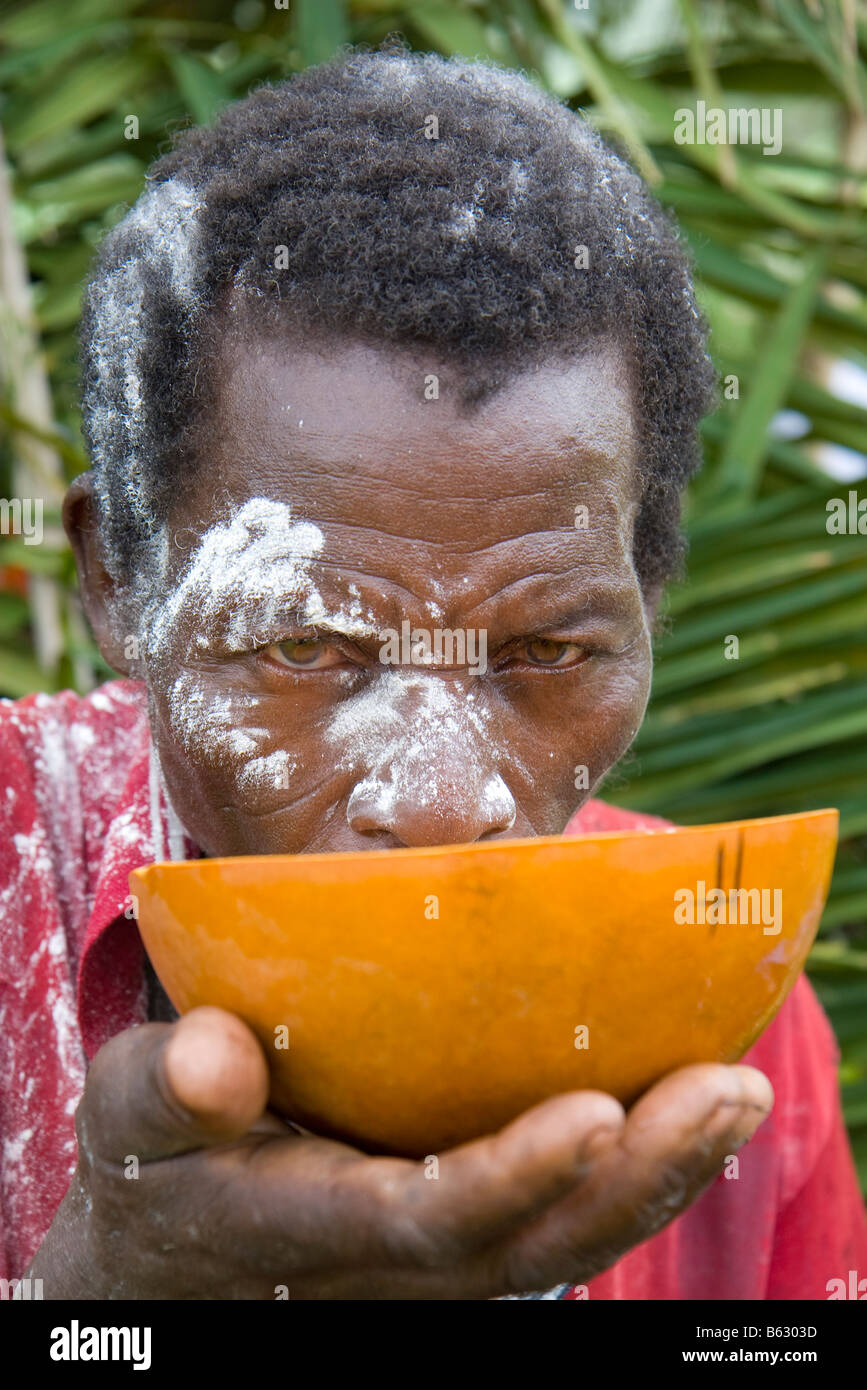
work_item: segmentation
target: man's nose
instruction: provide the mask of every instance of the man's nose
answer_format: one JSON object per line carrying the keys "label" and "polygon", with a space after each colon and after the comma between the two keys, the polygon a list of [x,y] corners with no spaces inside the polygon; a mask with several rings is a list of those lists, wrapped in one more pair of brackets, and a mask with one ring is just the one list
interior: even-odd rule
{"label": "man's nose", "polygon": [[515,802],[502,777],[493,769],[484,770],[470,757],[463,769],[458,766],[429,766],[408,776],[405,769],[391,768],[368,776],[353,789],[347,808],[348,823],[357,833],[373,837],[394,837],[402,846],[412,847],[473,842],[509,830],[517,817]]}

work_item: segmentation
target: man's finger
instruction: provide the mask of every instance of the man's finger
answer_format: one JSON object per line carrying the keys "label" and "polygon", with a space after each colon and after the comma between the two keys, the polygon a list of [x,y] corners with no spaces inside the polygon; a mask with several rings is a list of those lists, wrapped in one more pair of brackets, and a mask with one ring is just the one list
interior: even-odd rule
{"label": "man's finger", "polygon": [[121,1163],[131,1154],[144,1163],[237,1140],[262,1118],[268,1098],[268,1069],[260,1044],[247,1026],[232,1013],[205,1006],[191,1011],[174,1024],[146,1024],[115,1036],[99,1051],[91,1066],[77,1119],[80,1146],[90,1156]]}
{"label": "man's finger", "polygon": [[765,1119],[773,1103],[773,1090],[764,1075],[750,1067],[693,1066],[669,1075],[631,1108],[622,1135],[597,1160],[580,1189],[554,1205],[493,1255],[492,1283],[521,1293],[546,1288],[562,1282],[584,1282],[615,1262],[623,1253],[657,1232],[687,1207],[719,1172],[728,1154],[745,1142]]}
{"label": "man's finger", "polygon": [[372,1158],[336,1141],[308,1139],[293,1144],[265,1143],[250,1159],[247,1174],[256,1180],[257,1201],[270,1211],[269,1232],[276,1243],[292,1244],[299,1253],[308,1229],[320,1245],[335,1234],[334,1256],[344,1266],[446,1269],[524,1223],[575,1187],[588,1167],[599,1137],[619,1134],[624,1122],[624,1110],[614,1098],[602,1093],[586,1092],[558,1096],[535,1107],[496,1134],[419,1162],[390,1158]]}
{"label": "man's finger", "polygon": [[614,1097],[601,1092],[585,1091],[560,1095],[538,1104],[495,1134],[429,1158],[421,1171],[416,1169],[404,1220],[391,1228],[411,1236],[422,1227],[435,1259],[445,1250],[457,1259],[498,1240],[574,1190],[588,1170],[598,1146],[621,1134],[625,1121],[624,1109]]}

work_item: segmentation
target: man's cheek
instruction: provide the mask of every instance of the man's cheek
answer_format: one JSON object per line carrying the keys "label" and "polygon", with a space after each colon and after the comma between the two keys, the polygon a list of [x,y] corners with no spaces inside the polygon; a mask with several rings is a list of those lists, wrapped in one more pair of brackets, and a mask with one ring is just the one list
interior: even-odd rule
{"label": "man's cheek", "polygon": [[636,662],[613,672],[599,703],[598,722],[599,734],[608,766],[612,766],[627,750],[634,740],[641,726],[649,699],[652,670],[649,664]]}
{"label": "man's cheek", "polygon": [[199,821],[202,808],[208,808],[211,819],[219,807],[231,807],[257,816],[280,808],[292,795],[298,767],[298,754],[281,745],[279,734],[271,727],[274,713],[266,699],[244,691],[210,687],[206,678],[196,670],[183,669],[163,685],[151,684],[151,725],[170,798],[183,821],[192,829],[191,820]]}
{"label": "man's cheek", "polygon": [[157,746],[164,775],[181,793],[187,802],[198,800],[211,807],[228,806],[253,816],[273,814],[309,792],[309,778],[303,778],[300,769],[302,760],[298,749],[280,746],[277,734],[270,734],[263,740],[237,738],[230,742],[219,737],[180,741],[170,736],[166,738],[164,728],[157,736]]}
{"label": "man's cheek", "polygon": [[572,718],[562,721],[561,728],[569,731],[559,749],[559,764],[566,797],[572,796],[572,809],[591,791],[627,751],[640,728],[649,696],[650,672],[644,664],[638,662],[626,668],[601,668],[595,680],[584,687],[574,709]]}
{"label": "man's cheek", "polygon": [[297,852],[311,837],[325,790],[317,788],[298,771],[304,760],[298,751],[277,750],[264,756],[237,761],[219,768],[189,760],[176,744],[163,744],[159,748],[161,766],[169,799],[192,839],[210,856],[286,852]]}
{"label": "man's cheek", "polygon": [[274,750],[266,703],[260,695],[219,686],[200,671],[185,667],[165,683],[152,686],[154,706],[161,731],[179,747],[191,762],[219,769],[225,768],[236,769],[265,757]]}

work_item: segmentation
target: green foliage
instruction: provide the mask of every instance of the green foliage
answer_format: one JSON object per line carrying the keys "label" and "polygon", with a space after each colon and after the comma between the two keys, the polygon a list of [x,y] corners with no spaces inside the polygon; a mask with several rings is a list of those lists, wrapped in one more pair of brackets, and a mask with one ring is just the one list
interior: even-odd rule
{"label": "green foliage", "polygon": [[[41,0],[14,6],[0,20],[0,114],[14,174],[17,232],[26,249],[57,423],[51,437],[68,478],[85,466],[75,410],[74,335],[82,276],[97,239],[139,193],[144,169],[179,123],[204,120],[260,79],[277,79],[334,53],[344,41],[375,43],[397,29],[414,45],[521,66],[538,82],[585,112],[629,156],[681,222],[692,248],[717,366],[739,389],[705,425],[707,464],[688,498],[689,573],[667,597],[652,704],[633,755],[608,781],[609,798],[691,823],[839,805],[842,836],[831,896],[809,968],[841,1040],[845,1107],[862,1181],[867,1188],[867,746],[867,546],[862,536],[828,533],[826,503],[854,488],[867,497],[864,482],[835,482],[817,463],[827,445],[867,454],[867,410],[837,395],[826,366],[840,357],[867,369],[866,149],[864,17],[832,0],[717,0],[596,0],[585,12],[561,0],[439,0],[435,5],[383,0],[299,0],[286,10],[258,0],[203,5],[125,0]],[[712,106],[781,109],[783,152],[770,158],[757,147],[676,143],[674,113],[700,99]],[[3,692],[15,695],[72,681],[72,650],[51,677],[27,654],[29,613],[22,593],[0,593],[0,666]],[[1,541],[0,563],[47,573],[72,590],[70,557]],[[0,423],[0,491],[8,497],[14,428],[25,426],[7,399]],[[782,407],[804,416],[800,438],[780,438],[771,425]],[[726,658],[726,638],[738,637],[739,659]],[[138,118],[137,139],[124,138],[129,116]],[[96,677],[106,673],[89,647]]]}

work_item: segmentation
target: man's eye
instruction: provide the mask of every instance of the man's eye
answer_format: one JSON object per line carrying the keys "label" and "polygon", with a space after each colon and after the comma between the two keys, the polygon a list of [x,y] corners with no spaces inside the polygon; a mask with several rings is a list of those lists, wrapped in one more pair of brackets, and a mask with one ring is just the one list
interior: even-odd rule
{"label": "man's eye", "polygon": [[534,639],[524,644],[523,651],[528,664],[549,667],[569,667],[578,664],[589,656],[589,652],[576,644],[548,639]]}
{"label": "man's eye", "polygon": [[307,639],[303,641],[289,640],[274,644],[265,650],[265,655],[281,665],[298,670],[323,669],[340,664],[346,659],[343,653],[333,646],[320,640]]}

